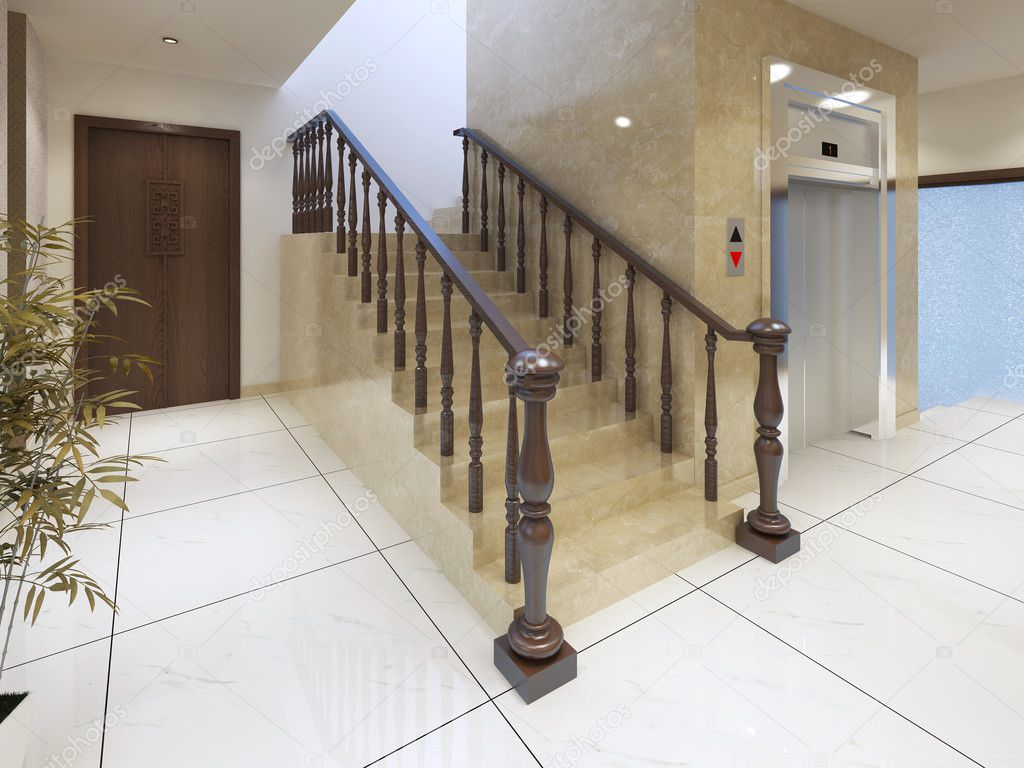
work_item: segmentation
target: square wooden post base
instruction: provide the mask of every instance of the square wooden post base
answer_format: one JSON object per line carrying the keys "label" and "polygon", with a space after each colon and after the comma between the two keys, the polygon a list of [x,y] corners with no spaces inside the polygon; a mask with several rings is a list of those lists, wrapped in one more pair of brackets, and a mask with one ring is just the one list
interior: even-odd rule
{"label": "square wooden post base", "polygon": [[744,520],[737,525],[736,532],[736,543],[760,556],[776,564],[800,551],[800,533],[794,529],[782,536],[772,536],[761,533],[752,528],[748,522]]}
{"label": "square wooden post base", "polygon": [[565,641],[558,653],[553,657],[539,662],[521,658],[511,649],[507,635],[502,635],[494,640],[494,664],[524,701],[529,704],[544,696],[577,677],[577,651]]}

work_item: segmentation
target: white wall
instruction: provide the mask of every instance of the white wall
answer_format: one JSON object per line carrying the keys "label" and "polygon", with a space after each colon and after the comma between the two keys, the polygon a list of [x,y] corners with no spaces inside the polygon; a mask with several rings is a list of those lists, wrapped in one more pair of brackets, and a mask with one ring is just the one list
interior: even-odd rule
{"label": "white wall", "polygon": [[26,172],[26,219],[34,223],[42,222],[47,212],[47,75],[46,54],[30,21],[26,26],[26,149],[27,153]]}
{"label": "white wall", "polygon": [[291,156],[281,137],[327,104],[345,120],[424,214],[453,203],[461,186],[461,148],[450,132],[465,123],[466,87],[465,0],[358,0],[281,90],[59,58],[49,52],[49,222],[61,222],[73,218],[73,115],[77,113],[241,130],[242,152],[242,388],[290,380],[288,372],[280,370],[279,321],[279,237],[290,229]]}
{"label": "white wall", "polygon": [[999,80],[922,94],[919,98],[919,144],[920,174],[925,175],[1019,167],[1024,165],[1024,75]]}

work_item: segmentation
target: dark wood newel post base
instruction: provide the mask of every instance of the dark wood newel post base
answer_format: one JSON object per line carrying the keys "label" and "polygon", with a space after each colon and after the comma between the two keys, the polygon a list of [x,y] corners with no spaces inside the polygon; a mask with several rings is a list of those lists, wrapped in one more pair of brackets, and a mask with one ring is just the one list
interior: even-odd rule
{"label": "dark wood newel post base", "polygon": [[547,613],[547,582],[554,541],[554,533],[548,501],[554,486],[554,471],[547,433],[547,402],[554,398],[563,363],[556,355],[527,350],[512,357],[508,364],[509,377],[515,384],[515,394],[524,406],[524,428],[517,470],[518,490],[522,500],[516,534],[524,588],[525,605],[515,615],[507,634],[496,638],[494,645],[495,665],[528,704],[577,677],[576,652],[565,640],[561,624]]}
{"label": "dark wood newel post base", "polygon": [[754,402],[754,413],[758,423],[758,439],[753,443],[760,491],[760,504],[736,527],[736,543],[776,563],[797,553],[800,548],[800,533],[792,529],[790,522],[778,509],[778,484],[784,452],[778,427],[781,423],[784,409],[778,377],[778,358],[785,350],[786,341],[791,330],[785,323],[769,318],[762,318],[750,324],[747,330],[754,339],[754,349],[760,357],[759,379]]}

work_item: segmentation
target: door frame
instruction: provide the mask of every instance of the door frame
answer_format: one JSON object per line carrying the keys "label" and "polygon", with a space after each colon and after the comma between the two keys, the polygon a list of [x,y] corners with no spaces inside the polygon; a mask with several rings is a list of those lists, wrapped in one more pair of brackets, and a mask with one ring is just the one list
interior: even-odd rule
{"label": "door frame", "polygon": [[[89,133],[91,129],[108,129],[178,136],[208,138],[227,141],[229,154],[229,188],[228,192],[229,240],[228,256],[229,264],[229,398],[239,399],[241,390],[240,265],[240,182],[241,166],[240,131],[76,114],[74,120],[74,213],[76,220],[87,218],[89,211],[88,185],[89,176],[88,157]],[[84,288],[87,283],[89,260],[87,222],[80,222],[75,224],[74,281],[77,288]]]}

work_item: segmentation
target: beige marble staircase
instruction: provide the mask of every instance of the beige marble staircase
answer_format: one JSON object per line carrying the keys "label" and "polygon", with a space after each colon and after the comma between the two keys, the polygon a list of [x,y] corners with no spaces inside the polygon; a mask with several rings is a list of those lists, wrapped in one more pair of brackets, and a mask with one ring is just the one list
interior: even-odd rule
{"label": "beige marble staircase", "polygon": [[[376,235],[373,244],[373,302],[360,304],[360,278],[347,276],[347,255],[334,253],[334,234],[285,235],[282,241],[282,344],[288,377],[303,384],[290,397],[337,453],[372,490],[377,501],[406,529],[497,632],[505,630],[513,609],[522,604],[522,585],[504,582],[505,466],[508,390],[502,376],[507,355],[485,329],[481,342],[485,510],[478,515],[467,512],[468,475],[469,307],[456,290],[452,300],[455,405],[455,457],[439,456],[439,355],[442,321],[439,266],[428,252],[426,271],[428,410],[417,415],[414,406],[416,268],[413,237],[405,236],[407,362],[405,371],[394,371],[393,334],[376,334]],[[694,458],[680,453],[664,454],[652,440],[654,415],[643,411],[627,417],[621,401],[621,381],[590,381],[588,337],[557,351],[566,368],[549,413],[549,431],[556,476],[551,502],[556,541],[549,581],[549,612],[567,626],[731,544],[741,509],[730,502],[708,503],[694,483]],[[478,235],[446,234],[443,239],[526,340],[544,340],[559,326],[553,294],[551,318],[537,318],[535,295],[515,293],[514,270],[496,271],[494,253],[480,253]],[[389,299],[394,283],[396,237],[388,234]],[[720,499],[739,497],[747,488],[722,486]],[[441,227],[457,219],[448,211],[434,221]],[[394,305],[389,303],[389,329],[394,329]]]}

